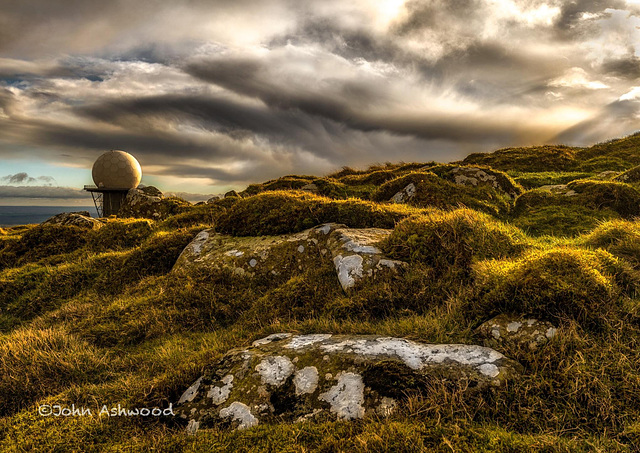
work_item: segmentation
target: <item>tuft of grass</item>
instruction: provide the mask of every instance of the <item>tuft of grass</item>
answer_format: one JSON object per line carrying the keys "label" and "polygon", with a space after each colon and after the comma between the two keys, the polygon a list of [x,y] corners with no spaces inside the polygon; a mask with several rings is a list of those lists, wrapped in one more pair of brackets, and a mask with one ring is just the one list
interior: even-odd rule
{"label": "tuft of grass", "polygon": [[0,337],[0,398],[0,415],[5,416],[23,408],[45,396],[54,394],[71,385],[77,385],[98,380],[107,370],[107,362],[105,354],[61,328],[21,330]]}

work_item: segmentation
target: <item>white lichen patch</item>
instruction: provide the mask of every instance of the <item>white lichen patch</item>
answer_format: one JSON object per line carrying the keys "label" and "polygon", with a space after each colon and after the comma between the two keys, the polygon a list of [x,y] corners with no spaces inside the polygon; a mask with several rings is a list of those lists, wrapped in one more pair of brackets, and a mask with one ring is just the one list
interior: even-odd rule
{"label": "white lichen patch", "polygon": [[188,246],[190,251],[194,255],[200,255],[202,248],[204,244],[209,238],[209,232],[205,230],[200,232]]}
{"label": "white lichen patch", "polygon": [[296,395],[299,395],[313,393],[316,389],[318,384],[319,378],[319,374],[317,368],[314,366],[309,366],[295,372],[293,380]]}
{"label": "white lichen patch", "polygon": [[193,420],[189,420],[186,430],[187,434],[192,435],[196,433],[199,428],[200,423],[198,421],[191,419]]}
{"label": "white lichen patch", "polygon": [[416,193],[416,188],[414,183],[410,183],[402,190],[396,193],[391,199],[392,202],[397,203],[401,203],[405,201],[414,197]]}
{"label": "white lichen patch", "polygon": [[318,227],[317,226],[317,230],[325,235],[329,234],[332,228],[332,225],[330,224],[325,224]]}
{"label": "white lichen patch", "polygon": [[274,341],[277,341],[285,339],[290,337],[293,335],[290,333],[274,333],[264,338],[257,340],[252,343],[252,346],[257,347],[255,346],[265,345],[270,343]]}
{"label": "white lichen patch", "polygon": [[545,335],[547,339],[551,339],[556,336],[557,332],[557,329],[554,327],[549,327],[546,332]]}
{"label": "white lichen patch", "polygon": [[278,386],[282,385],[286,380],[294,371],[295,367],[289,358],[285,356],[274,356],[263,359],[254,369],[260,374],[263,384]]}
{"label": "white lichen patch", "polygon": [[197,394],[201,384],[202,377],[200,377],[184,392],[178,401],[178,405],[186,402],[190,402],[194,399]]}
{"label": "white lichen patch", "polygon": [[254,258],[249,261],[249,264],[252,268],[256,266],[258,262],[256,262],[258,261]]}
{"label": "white lichen patch", "polygon": [[212,386],[211,387],[206,396],[212,399],[213,404],[219,405],[225,402],[228,398],[230,394],[233,387],[233,375],[227,375],[222,379],[223,385],[222,387]]}
{"label": "white lichen patch", "polygon": [[240,251],[236,249],[233,249],[223,253],[227,256],[239,257],[244,255],[244,252]]}
{"label": "white lichen patch", "polygon": [[338,383],[332,387],[326,392],[319,395],[319,400],[329,403],[331,412],[335,413],[340,418],[349,420],[363,417],[365,412],[363,405],[364,401],[364,384],[360,375],[352,372],[343,372],[338,375]]}
{"label": "white lichen patch", "polygon": [[381,400],[379,405],[375,409],[377,413],[384,416],[388,416],[392,414],[395,410],[397,406],[397,402],[395,399],[388,397],[383,397]]}
{"label": "white lichen patch", "polygon": [[230,417],[235,421],[239,422],[238,429],[243,429],[252,427],[258,425],[258,420],[251,412],[249,407],[243,403],[235,401],[229,407],[221,409],[219,413],[221,418],[228,418]]}
{"label": "white lichen patch", "polygon": [[495,364],[491,363],[485,363],[479,366],[478,365],[478,370],[483,374],[491,378],[498,376],[500,372],[498,367]]}
{"label": "white lichen patch", "polygon": [[361,279],[363,275],[363,258],[358,255],[351,255],[344,257],[339,255],[334,258],[334,264],[338,274],[338,278],[342,286],[345,290],[355,285],[357,279]]}
{"label": "white lichen patch", "polygon": [[513,321],[506,325],[507,331],[511,333],[516,332],[522,327],[522,323],[521,322]]}
{"label": "white lichen patch", "polygon": [[297,249],[297,250],[299,253],[303,253],[305,251],[305,247],[303,245],[299,245]]}
{"label": "white lichen patch", "polygon": [[313,344],[319,342],[326,340],[332,337],[332,334],[310,334],[306,335],[301,335],[293,337],[288,343],[285,347],[291,349],[299,349]]}
{"label": "white lichen patch", "polygon": [[447,362],[453,362],[463,365],[477,367],[486,363],[492,363],[505,357],[493,349],[472,345],[447,344],[441,345],[425,345],[404,339],[380,337],[376,339],[345,340],[338,343],[321,345],[320,348],[327,352],[345,352],[359,354],[367,356],[381,356],[396,357],[400,359],[409,367],[416,370],[430,364],[441,364]]}

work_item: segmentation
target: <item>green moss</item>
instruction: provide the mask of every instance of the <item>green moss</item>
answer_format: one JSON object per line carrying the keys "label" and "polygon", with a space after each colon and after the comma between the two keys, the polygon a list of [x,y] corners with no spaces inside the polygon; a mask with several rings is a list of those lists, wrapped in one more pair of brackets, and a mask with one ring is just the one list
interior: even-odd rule
{"label": "green moss", "polygon": [[404,176],[401,176],[382,185],[372,196],[372,200],[379,202],[385,202],[391,200],[394,195],[402,190],[410,184],[415,184],[416,194],[405,202],[409,205],[419,207],[434,207],[442,209],[458,208],[463,206],[497,215],[506,213],[509,209],[509,201],[492,187],[488,186],[471,186],[459,185],[439,177],[431,172],[412,172]]}
{"label": "green moss", "polygon": [[619,214],[609,209],[594,209],[578,204],[572,204],[564,205],[551,203],[547,205],[542,204],[530,205],[518,210],[518,214],[511,221],[513,225],[518,227],[531,236],[541,236],[548,235],[562,237],[573,237],[589,231],[594,228],[601,222],[619,218]]}
{"label": "green moss", "polygon": [[615,257],[601,250],[595,252],[569,248],[559,248],[547,250],[532,250],[521,258],[504,260],[491,260],[478,263],[474,269],[477,292],[470,304],[471,312],[482,316],[486,319],[501,313],[523,313],[556,321],[571,318],[588,327],[601,325],[612,316],[619,304],[616,297],[618,289],[610,272],[616,263]]}
{"label": "green moss", "polygon": [[296,232],[327,222],[343,223],[351,227],[370,227],[393,228],[396,222],[416,212],[416,211],[403,206],[383,205],[357,199],[335,200],[311,194],[291,192],[279,192],[273,191],[241,199],[219,218],[216,230],[223,233],[241,236],[275,235]]}

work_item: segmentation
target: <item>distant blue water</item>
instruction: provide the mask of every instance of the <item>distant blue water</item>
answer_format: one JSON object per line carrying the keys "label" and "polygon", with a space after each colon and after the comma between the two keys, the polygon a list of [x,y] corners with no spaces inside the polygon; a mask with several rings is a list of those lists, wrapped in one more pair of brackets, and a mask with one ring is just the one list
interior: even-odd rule
{"label": "distant blue water", "polygon": [[40,223],[57,214],[65,212],[85,211],[89,211],[93,218],[98,216],[94,206],[0,206],[0,227],[28,224]]}

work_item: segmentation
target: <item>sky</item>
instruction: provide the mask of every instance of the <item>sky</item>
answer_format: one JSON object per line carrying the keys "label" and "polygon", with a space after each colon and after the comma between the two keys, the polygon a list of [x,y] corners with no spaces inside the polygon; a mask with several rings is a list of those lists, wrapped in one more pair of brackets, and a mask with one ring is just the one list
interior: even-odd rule
{"label": "sky", "polygon": [[79,188],[91,182],[91,165],[100,154],[114,148],[132,153],[143,166],[143,183],[194,201],[288,174],[323,175],[345,166],[366,167],[372,163],[457,160],[472,152],[491,151],[500,147],[558,143],[582,146],[630,134],[640,129],[640,0],[348,0],[55,0],[0,0],[0,204],[88,205],[91,199]]}

